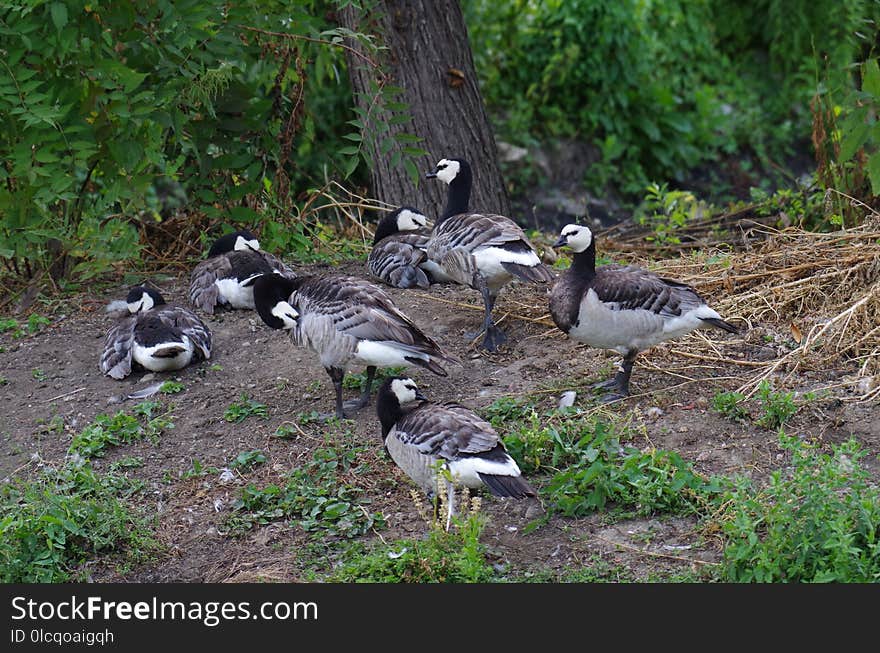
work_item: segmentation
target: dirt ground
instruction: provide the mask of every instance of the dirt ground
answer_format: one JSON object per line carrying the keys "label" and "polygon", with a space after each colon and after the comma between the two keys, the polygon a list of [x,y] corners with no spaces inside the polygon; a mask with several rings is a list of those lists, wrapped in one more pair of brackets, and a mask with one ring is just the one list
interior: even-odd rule
{"label": "dirt ground", "polygon": [[[233,311],[205,317],[216,343],[211,361],[171,374],[148,376],[136,372],[120,382],[103,375],[97,367],[103,340],[113,319],[102,310],[109,300],[123,298],[127,287],[122,284],[96,295],[75,297],[43,332],[20,339],[0,334],[0,377],[0,478],[31,473],[42,465],[62,462],[72,437],[99,414],[130,408],[138,402],[118,397],[163,379],[179,379],[186,388],[178,394],[160,396],[172,409],[175,425],[156,442],[143,441],[118,447],[93,463],[100,472],[124,457],[138,456],[145,464],[125,472],[147,484],[134,500],[157,518],[157,535],[165,549],[155,561],[123,571],[110,560],[95,560],[87,571],[93,581],[153,582],[298,581],[316,561],[304,553],[310,536],[284,519],[235,538],[221,534],[222,524],[241,488],[248,483],[282,483],[283,474],[305,461],[327,438],[351,430],[354,444],[367,445],[369,472],[360,478],[373,510],[383,512],[388,526],[364,537],[369,540],[421,537],[427,530],[410,497],[411,483],[382,452],[377,421],[372,405],[342,427],[299,422],[298,415],[332,409],[332,385],[311,351],[296,349],[284,334],[267,328],[253,312]],[[481,316],[478,293],[456,286],[436,286],[427,291],[388,290],[400,307],[447,350],[465,363],[442,378],[420,369],[410,371],[428,396],[437,401],[456,400],[478,410],[500,397],[538,392],[549,409],[566,389],[579,390],[576,405],[591,409],[597,406],[586,386],[611,374],[614,355],[577,345],[546,324],[544,290],[515,283],[503,291],[495,312],[509,336],[508,345],[498,354],[478,353],[463,335],[478,326]],[[545,526],[524,535],[523,528],[543,512],[539,501],[500,501],[487,496],[482,503],[488,522],[483,538],[493,562],[512,576],[553,580],[555,575],[602,563],[626,572],[622,580],[661,580],[680,573],[698,573],[720,558],[719,542],[696,529],[694,520],[662,516],[611,523],[601,512],[583,519],[551,518]],[[701,473],[763,477],[786,464],[776,431],[734,422],[709,409],[714,393],[737,388],[750,367],[734,364],[708,364],[675,353],[702,336],[690,335],[676,343],[665,343],[638,358],[632,381],[633,396],[603,408],[631,419],[639,438],[628,444],[677,451]],[[867,463],[879,478],[880,428],[876,405],[848,401],[846,396],[819,399],[802,408],[787,426],[787,431],[833,444],[854,435],[868,452]],[[741,336],[711,333],[718,350],[730,361],[761,361],[779,355],[773,344],[785,327],[767,323]],[[196,458],[204,467],[226,467],[241,451],[264,451],[269,461],[245,475],[184,477]],[[269,416],[231,424],[222,418],[226,406],[243,394],[268,406]],[[786,388],[803,392],[825,386],[854,369],[826,369],[807,372],[788,380]],[[170,303],[186,304],[187,274],[151,277]],[[287,439],[272,437],[278,426],[297,423],[297,436]],[[362,275],[363,265],[352,261],[341,270]],[[321,274],[331,268],[317,265],[302,270]]]}

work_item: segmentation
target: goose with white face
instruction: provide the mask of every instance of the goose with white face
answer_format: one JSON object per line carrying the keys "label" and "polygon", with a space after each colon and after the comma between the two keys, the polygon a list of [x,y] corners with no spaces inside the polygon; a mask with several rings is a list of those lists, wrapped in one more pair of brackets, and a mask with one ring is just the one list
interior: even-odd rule
{"label": "goose with white face", "polygon": [[415,231],[426,227],[427,223],[427,218],[423,214],[407,209],[402,209],[397,217],[397,225],[398,231]]}
{"label": "goose with white face", "polygon": [[241,233],[237,235],[234,245],[234,250],[237,251],[249,250],[254,251],[260,251],[260,244],[258,239],[254,237],[249,238]]}
{"label": "goose with white face", "polygon": [[441,159],[437,164],[434,171],[426,175],[427,178],[436,178],[449,185],[458,175],[460,170],[460,164],[457,160]]}
{"label": "goose with white face", "polygon": [[126,300],[128,310],[131,314],[135,314],[148,311],[158,304],[164,303],[164,300],[157,301],[157,296],[155,292],[146,288],[138,287],[130,292]]}
{"label": "goose with white face", "polygon": [[573,224],[569,224],[563,228],[558,239],[553,246],[555,248],[566,246],[576,253],[580,253],[588,249],[593,240],[591,231],[587,226]]}
{"label": "goose with white face", "polygon": [[405,406],[416,401],[426,399],[419,390],[415,382],[409,378],[398,378],[391,381],[391,390],[400,405]]}

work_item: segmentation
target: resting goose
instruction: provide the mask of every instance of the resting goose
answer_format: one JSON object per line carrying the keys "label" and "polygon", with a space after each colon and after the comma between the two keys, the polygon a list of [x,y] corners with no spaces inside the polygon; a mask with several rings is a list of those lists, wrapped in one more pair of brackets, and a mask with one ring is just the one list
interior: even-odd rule
{"label": "resting goose", "polygon": [[205,260],[196,265],[191,274],[191,281],[189,291],[190,300],[195,307],[212,315],[218,306],[224,306],[240,309],[254,309],[253,284],[256,277],[264,274],[275,273],[291,278],[296,276],[292,269],[275,256],[260,249],[259,242],[253,234],[246,230],[240,230],[221,237],[215,241],[209,250]]}
{"label": "resting goose", "polygon": [[464,159],[441,159],[433,171],[426,174],[426,178],[436,178],[448,184],[447,203],[443,214],[434,227],[427,249],[428,259],[439,265],[452,281],[479,290],[483,300],[485,313],[483,327],[485,334],[482,347],[493,352],[508,339],[503,331],[496,326],[492,317],[492,310],[501,288],[515,278],[534,283],[548,283],[553,277],[551,270],[541,263],[539,256],[521,228],[509,218],[502,215],[469,212],[469,204],[472,182],[471,166]]}
{"label": "resting goose", "polygon": [[100,370],[114,379],[121,379],[129,375],[134,363],[150,371],[178,370],[197,360],[209,359],[211,354],[212,337],[208,328],[196,314],[186,308],[167,305],[160,292],[141,286],[130,289],[125,302],[128,315],[115,324],[108,332],[100,362]]}
{"label": "resting goose", "polygon": [[378,223],[373,242],[373,246],[368,257],[368,270],[373,277],[391,286],[399,288],[429,287],[431,283],[448,280],[436,264],[429,260],[425,251],[429,238],[429,232],[426,228],[427,218],[420,212],[412,207],[404,206],[387,215]]}
{"label": "resting goose", "polygon": [[628,395],[630,374],[637,354],[663,341],[680,337],[698,328],[716,328],[732,333],[739,332],[734,326],[725,321],[688,285],[664,278],[635,266],[608,265],[595,268],[595,241],[589,227],[570,224],[563,228],[554,247],[568,246],[574,253],[571,265],[558,279],[551,290],[549,304],[551,315],[556,325],[572,339],[597,348],[613,349],[623,355],[622,367],[613,380],[598,385],[615,389],[605,398],[612,399]]}
{"label": "resting goose", "polygon": [[[345,275],[305,276],[289,279],[280,275],[270,274],[259,277],[254,284],[256,309],[263,321],[272,328],[289,330],[293,342],[316,352],[334,385],[336,397],[335,417],[344,418],[346,408],[359,409],[368,404],[376,367],[421,366],[440,376],[446,376],[446,371],[439,363],[459,362],[446,354],[405,315],[396,307],[390,297],[379,287],[362,279]],[[342,404],[342,382],[349,364],[365,365],[367,375],[361,398]]]}
{"label": "resting goose", "polygon": [[535,496],[536,492],[522,476],[516,461],[508,454],[500,437],[490,424],[465,407],[454,402],[439,404],[429,402],[411,378],[398,376],[386,378],[377,394],[377,415],[381,424],[382,437],[386,450],[397,465],[428,495],[436,497],[437,491],[438,469],[448,470],[451,481],[447,480],[446,485],[451,517],[454,496],[453,485],[459,485],[473,488],[486,487],[494,496],[521,498]]}

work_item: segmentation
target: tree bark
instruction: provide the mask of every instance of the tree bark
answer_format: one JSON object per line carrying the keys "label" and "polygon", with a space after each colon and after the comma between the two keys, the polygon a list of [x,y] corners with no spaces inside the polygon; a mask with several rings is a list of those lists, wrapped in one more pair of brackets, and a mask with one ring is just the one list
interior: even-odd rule
{"label": "tree bark", "polygon": [[[371,169],[372,196],[395,206],[409,204],[436,218],[443,212],[447,187],[437,180],[425,180],[424,176],[441,158],[464,158],[470,162],[474,177],[470,205],[472,210],[510,215],[510,203],[498,162],[497,147],[479,89],[465,23],[458,0],[379,0],[367,15],[350,5],[339,12],[342,25],[351,31],[377,35],[380,44],[388,48],[379,52],[381,67],[390,84],[405,89],[398,99],[408,105],[411,122],[391,126],[375,143],[368,137],[377,132],[366,125],[364,145],[370,149],[374,163]],[[386,154],[381,152],[382,140],[396,133],[410,134],[422,138],[413,146],[427,151],[429,155],[412,157],[419,173],[418,184],[414,182],[402,164],[392,165],[392,155],[397,144]],[[348,70],[358,106],[367,111],[372,100],[371,85],[379,82],[380,73],[355,55],[348,53]],[[348,44],[363,53],[362,45],[349,39]],[[376,116],[387,121],[388,112]]]}

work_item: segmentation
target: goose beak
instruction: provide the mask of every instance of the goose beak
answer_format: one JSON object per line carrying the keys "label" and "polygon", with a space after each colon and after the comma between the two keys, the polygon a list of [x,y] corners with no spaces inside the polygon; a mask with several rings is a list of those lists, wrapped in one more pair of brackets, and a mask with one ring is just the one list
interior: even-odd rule
{"label": "goose beak", "polygon": [[437,172],[436,170],[425,173],[425,178],[428,179],[432,179],[437,177]]}
{"label": "goose beak", "polygon": [[560,236],[557,240],[552,246],[554,248],[558,248],[566,245],[567,243],[568,237],[564,235],[560,235]]}
{"label": "goose beak", "polygon": [[415,393],[415,399],[423,401],[427,401],[428,399],[421,391],[417,389]]}

